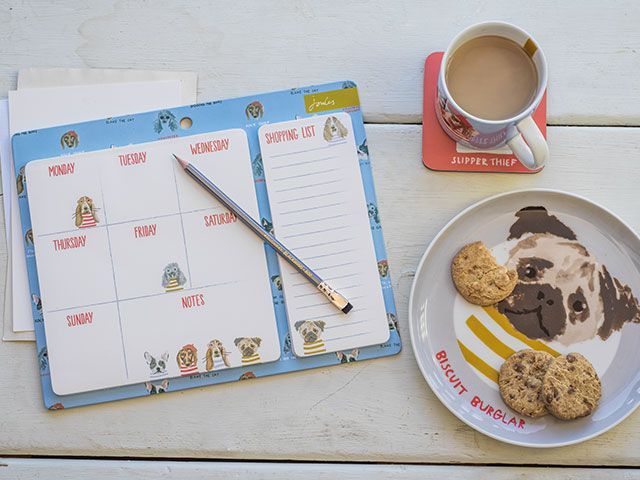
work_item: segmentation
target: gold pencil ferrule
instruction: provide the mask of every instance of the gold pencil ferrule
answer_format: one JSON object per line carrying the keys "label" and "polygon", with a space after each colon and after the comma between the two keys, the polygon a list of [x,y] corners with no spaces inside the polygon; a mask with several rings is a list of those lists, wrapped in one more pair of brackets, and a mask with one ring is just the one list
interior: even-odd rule
{"label": "gold pencil ferrule", "polygon": [[343,310],[349,305],[349,301],[342,295],[338,291],[334,289],[325,282],[321,282],[317,287],[330,301],[334,305],[341,310]]}

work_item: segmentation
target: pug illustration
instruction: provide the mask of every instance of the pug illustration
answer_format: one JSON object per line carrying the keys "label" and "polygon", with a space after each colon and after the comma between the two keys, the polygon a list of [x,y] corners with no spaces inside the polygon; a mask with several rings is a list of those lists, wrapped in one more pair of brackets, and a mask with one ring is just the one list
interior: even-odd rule
{"label": "pug illustration", "polygon": [[517,270],[518,282],[512,294],[497,305],[498,310],[505,315],[516,329],[531,339],[555,340],[565,345],[590,339],[597,336],[604,340],[627,323],[640,323],[640,305],[629,287],[611,275],[606,266],[597,262],[584,245],[579,242],[574,232],[554,215],[550,215],[544,207],[536,206],[525,208],[516,213],[517,221],[511,226],[508,239],[518,240],[510,252],[507,267]]}
{"label": "pug illustration", "polygon": [[331,142],[341,140],[347,136],[348,132],[347,128],[343,125],[337,117],[333,116],[330,116],[326,119],[323,131],[323,137],[327,142]]}
{"label": "pug illustration", "polygon": [[243,366],[259,363],[261,360],[258,350],[262,342],[261,338],[257,337],[239,337],[234,340],[234,344],[240,352],[242,356],[241,362]]}
{"label": "pug illustration", "polygon": [[144,358],[149,368],[150,372],[150,379],[157,379],[166,377],[168,375],[167,370],[167,364],[169,357],[169,353],[165,351],[163,354],[156,358],[148,352],[144,352]]}
{"label": "pug illustration", "polygon": [[217,339],[213,339],[208,344],[205,359],[206,370],[209,371],[230,367],[229,354],[221,341]]}
{"label": "pug illustration", "polygon": [[318,320],[316,321],[299,321],[294,324],[295,329],[299,333],[303,340],[303,351],[305,355],[312,355],[326,352],[326,349],[324,341],[322,337],[326,324],[324,321]]}
{"label": "pug illustration", "polygon": [[185,276],[177,263],[173,262],[175,263],[170,263],[164,268],[162,278],[162,286],[164,287],[166,292],[172,292],[182,290],[187,280]]}
{"label": "pug illustration", "polygon": [[180,372],[182,376],[186,376],[193,375],[198,373],[197,358],[197,348],[192,344],[187,344],[180,349],[177,354],[176,359]]}
{"label": "pug illustration", "polygon": [[380,277],[384,278],[388,276],[388,272],[389,268],[387,260],[380,260],[378,263],[378,270]]}

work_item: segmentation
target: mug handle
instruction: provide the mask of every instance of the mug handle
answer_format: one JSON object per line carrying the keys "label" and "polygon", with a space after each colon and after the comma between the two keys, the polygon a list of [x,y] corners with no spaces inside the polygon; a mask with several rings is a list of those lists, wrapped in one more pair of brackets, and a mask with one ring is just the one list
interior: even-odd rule
{"label": "mug handle", "polygon": [[549,156],[548,144],[530,115],[519,122],[516,126],[519,133],[507,142],[512,151],[525,167],[531,170],[536,170],[543,167]]}

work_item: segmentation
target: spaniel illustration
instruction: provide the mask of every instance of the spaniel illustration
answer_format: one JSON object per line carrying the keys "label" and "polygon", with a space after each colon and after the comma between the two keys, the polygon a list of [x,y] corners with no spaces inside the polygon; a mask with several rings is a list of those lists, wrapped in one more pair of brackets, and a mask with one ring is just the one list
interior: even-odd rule
{"label": "spaniel illustration", "polygon": [[256,120],[260,118],[264,115],[264,109],[262,104],[258,101],[254,101],[247,105],[245,112],[246,118],[249,120]]}
{"label": "spaniel illustration", "polygon": [[240,352],[242,356],[241,362],[243,366],[259,363],[261,360],[258,350],[262,341],[260,337],[239,337],[234,340],[234,344]]}
{"label": "spaniel illustration", "polygon": [[206,371],[216,370],[227,367],[230,367],[229,354],[219,339],[212,339],[207,346],[206,357]]}
{"label": "spaniel illustration", "polygon": [[514,239],[519,240],[509,253],[507,267],[515,269],[518,274],[518,282],[512,294],[496,306],[518,331],[532,339],[555,340],[565,345],[590,339],[597,336],[604,340],[627,323],[640,323],[640,306],[630,287],[611,275],[605,265],[599,263],[578,240],[575,233],[554,215],[550,215],[544,207],[536,206],[522,209],[516,213],[517,220],[510,228],[509,240]]}
{"label": "spaniel illustration", "polygon": [[164,393],[168,390],[169,382],[169,381],[170,380],[166,379],[161,382],[161,384],[157,384],[157,385],[150,382],[146,382],[145,385],[147,391],[149,395],[160,394]]}
{"label": "spaniel illustration", "polygon": [[326,352],[325,344],[322,335],[324,331],[326,323],[323,321],[318,320],[316,321],[298,321],[293,325],[303,339],[303,351],[305,355],[312,355]]}
{"label": "spaniel illustration", "polygon": [[187,280],[185,276],[177,263],[173,262],[164,267],[162,278],[162,285],[165,289],[166,292],[172,292],[182,290]]}
{"label": "spaniel illustration", "polygon": [[70,149],[78,147],[79,143],[79,136],[75,131],[71,130],[64,133],[61,137],[60,141],[62,149],[68,148]]}
{"label": "spaniel illustration", "polygon": [[74,215],[76,228],[87,228],[95,226],[100,222],[96,212],[97,210],[91,197],[83,196],[78,199]]}
{"label": "spaniel illustration", "polygon": [[323,133],[323,136],[326,141],[329,142],[340,140],[344,138],[348,135],[348,131],[346,127],[334,116],[329,116],[325,122]]}
{"label": "spaniel illustration", "polygon": [[25,168],[23,165],[19,170],[16,180],[16,181],[17,194],[19,195],[23,193],[25,189],[26,176],[25,175]]}
{"label": "spaniel illustration", "polygon": [[144,358],[149,368],[150,372],[150,379],[157,379],[166,377],[168,375],[167,370],[167,364],[169,357],[169,353],[165,351],[161,356],[157,358],[152,355],[148,352],[144,352]]}
{"label": "spaniel illustration", "polygon": [[378,269],[380,277],[385,278],[388,276],[388,272],[389,268],[387,260],[380,260],[377,265],[378,265]]}
{"label": "spaniel illustration", "polygon": [[178,128],[178,123],[175,116],[171,111],[167,110],[163,110],[158,113],[158,115],[154,123],[154,131],[157,133],[161,133],[163,130],[168,129],[173,132]]}
{"label": "spaniel illustration", "polygon": [[176,358],[178,366],[180,370],[181,376],[187,376],[199,373],[198,372],[197,359],[197,351],[196,347],[192,344],[187,344],[180,349],[177,354]]}

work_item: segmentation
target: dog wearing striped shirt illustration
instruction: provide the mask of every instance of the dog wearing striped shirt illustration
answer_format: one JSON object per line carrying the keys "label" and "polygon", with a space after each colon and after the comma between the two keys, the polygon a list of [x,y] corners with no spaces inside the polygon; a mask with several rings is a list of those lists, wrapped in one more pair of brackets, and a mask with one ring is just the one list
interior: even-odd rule
{"label": "dog wearing striped shirt illustration", "polygon": [[178,352],[176,358],[178,366],[180,370],[181,376],[188,376],[193,375],[198,373],[197,358],[197,348],[192,344],[187,344],[182,347]]}
{"label": "dog wearing striped shirt illustration", "polygon": [[257,337],[239,337],[234,340],[234,343],[242,356],[241,362],[242,366],[250,365],[260,363],[261,359],[258,350],[262,342],[261,338]]}
{"label": "dog wearing striped shirt illustration", "polygon": [[230,367],[229,354],[221,341],[217,339],[213,339],[208,343],[205,358],[206,371],[218,370],[224,368]]}
{"label": "dog wearing striped shirt illustration", "polygon": [[164,267],[162,278],[162,285],[165,289],[166,292],[172,292],[182,290],[187,280],[184,274],[177,263],[173,262]]}
{"label": "dog wearing striped shirt illustration", "polygon": [[81,196],[77,201],[77,203],[74,215],[75,221],[75,226],[78,228],[87,228],[96,226],[99,222],[99,219],[97,215],[97,209],[91,197],[87,196]]}
{"label": "dog wearing striped shirt illustration", "polygon": [[325,344],[322,335],[326,326],[325,322],[320,320],[315,321],[311,321],[299,321],[294,324],[295,329],[299,333],[303,340],[303,349],[304,355],[312,355],[326,352]]}

